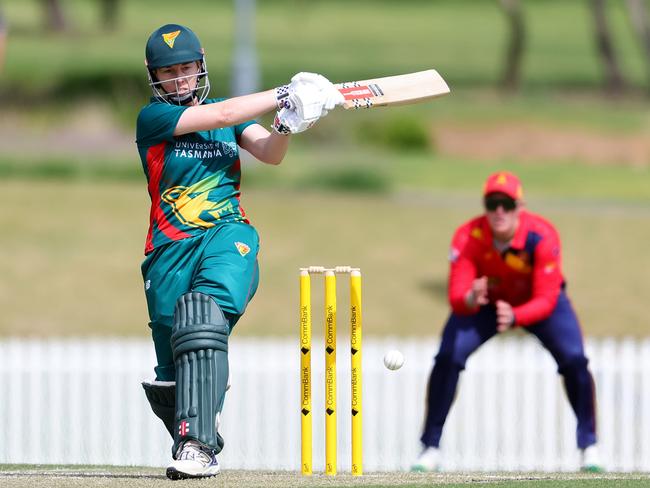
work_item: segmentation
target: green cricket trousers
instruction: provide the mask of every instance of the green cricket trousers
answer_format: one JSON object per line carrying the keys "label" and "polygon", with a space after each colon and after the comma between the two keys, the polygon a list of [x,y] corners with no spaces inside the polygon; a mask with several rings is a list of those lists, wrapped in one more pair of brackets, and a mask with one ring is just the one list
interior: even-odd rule
{"label": "green cricket trousers", "polygon": [[207,230],[198,236],[179,240],[156,249],[147,256],[141,266],[153,340],[157,358],[156,379],[160,381],[175,381],[175,369],[170,342],[175,304],[180,296],[192,291],[202,293],[212,297],[221,308],[228,321],[231,330],[256,292],[259,279],[259,269],[257,259],[259,248],[259,237],[255,228],[245,222],[222,222]]}

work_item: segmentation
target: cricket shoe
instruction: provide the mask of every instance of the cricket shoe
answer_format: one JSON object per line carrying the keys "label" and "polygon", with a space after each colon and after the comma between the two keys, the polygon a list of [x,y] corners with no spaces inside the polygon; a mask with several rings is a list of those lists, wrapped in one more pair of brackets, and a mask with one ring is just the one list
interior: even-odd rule
{"label": "cricket shoe", "polygon": [[596,473],[605,472],[601,462],[601,458],[597,446],[594,444],[580,450],[580,470],[584,472],[589,472]]}
{"label": "cricket shoe", "polygon": [[425,447],[415,462],[411,467],[411,472],[434,472],[440,470],[440,449],[435,447]]}
{"label": "cricket shoe", "polygon": [[176,457],[167,468],[166,474],[169,479],[176,480],[194,478],[205,478],[214,476],[220,473],[220,469],[216,457],[213,451],[195,440],[188,440],[182,444]]}

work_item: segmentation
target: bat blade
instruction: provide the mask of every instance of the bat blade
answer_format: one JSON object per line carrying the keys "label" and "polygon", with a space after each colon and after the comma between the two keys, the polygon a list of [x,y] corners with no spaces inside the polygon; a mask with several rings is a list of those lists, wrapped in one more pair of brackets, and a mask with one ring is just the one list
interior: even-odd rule
{"label": "bat blade", "polygon": [[370,108],[382,106],[403,105],[417,103],[448,94],[450,90],[447,84],[437,71],[433,69],[425,70],[425,71],[366,80],[340,83],[335,85],[343,95],[345,99],[343,106],[346,109]]}

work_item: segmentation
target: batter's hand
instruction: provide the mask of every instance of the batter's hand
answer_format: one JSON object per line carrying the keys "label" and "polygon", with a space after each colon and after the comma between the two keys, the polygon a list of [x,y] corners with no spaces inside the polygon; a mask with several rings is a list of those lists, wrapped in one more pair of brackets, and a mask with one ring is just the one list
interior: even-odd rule
{"label": "batter's hand", "polygon": [[486,275],[481,277],[473,280],[472,285],[470,289],[467,293],[465,297],[465,301],[467,306],[471,308],[484,305],[488,303],[488,280]]}
{"label": "batter's hand", "polygon": [[313,126],[318,119],[310,120],[303,119],[296,111],[289,109],[283,107],[276,115],[274,120],[273,129],[282,135],[295,134],[302,132]]}
{"label": "batter's hand", "polygon": [[501,333],[509,329],[514,325],[515,321],[515,317],[512,306],[508,303],[502,300],[497,300],[496,303],[497,328],[497,332]]}
{"label": "batter's hand", "polygon": [[338,105],[342,105],[345,100],[343,96],[333,84],[328,79],[321,75],[316,73],[300,72],[293,76],[292,78],[290,87],[295,85],[298,86],[302,84],[312,84],[318,87],[321,93],[323,105],[322,110],[321,117],[327,115],[328,111],[332,110]]}
{"label": "batter's hand", "polygon": [[323,76],[315,73],[301,72],[293,76],[290,84],[276,88],[276,99],[279,110],[284,108],[295,111],[300,119],[308,121],[315,121],[319,118],[327,115],[329,110],[332,110],[336,106],[344,103],[344,97],[336,88],[332,83]]}

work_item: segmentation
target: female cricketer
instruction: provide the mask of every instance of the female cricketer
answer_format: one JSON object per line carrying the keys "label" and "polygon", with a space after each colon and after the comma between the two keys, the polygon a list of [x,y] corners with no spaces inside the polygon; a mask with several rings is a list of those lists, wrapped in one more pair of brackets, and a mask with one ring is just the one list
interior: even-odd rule
{"label": "female cricketer", "polygon": [[[257,289],[259,238],[240,204],[240,146],[263,163],[277,165],[284,159],[292,133],[305,131],[330,110],[343,102],[343,97],[326,78],[315,73],[299,73],[293,77],[290,84],[266,91],[228,99],[207,99],[210,87],[204,51],[196,35],[188,27],[169,23],[153,32],[146,43],[146,66],[153,97],[138,115],[136,141],[151,197],[150,221],[142,272],[152,334],[157,360],[155,381],[142,383],[154,414],[163,421],[173,438],[172,461],[166,471],[170,479],[210,477],[220,472],[216,456],[224,445],[217,430],[228,381],[228,337]],[[254,118],[278,109],[271,133],[256,122]]]}
{"label": "female cricketer", "polygon": [[428,407],[421,439],[424,449],[412,467],[413,471],[430,471],[439,469],[440,460],[439,445],[445,420],[453,402],[460,373],[464,369],[467,358],[486,341],[495,335],[516,327],[535,335],[557,362],[559,374],[563,377],[568,399],[577,418],[577,443],[581,457],[581,470],[596,471],[601,469],[597,448],[595,388],[586,357],[579,322],[567,294],[561,267],[561,253],[559,236],[553,225],[546,219],[525,209],[522,186],[518,177],[510,172],[498,172],[488,177],[483,190],[484,214],[467,221],[456,230],[451,244],[448,295],[451,313],[444,329],[441,343],[429,381],[428,392]]}

